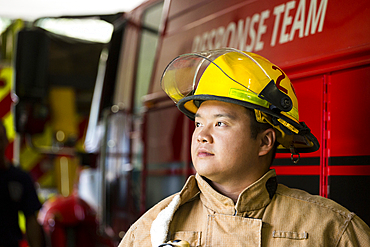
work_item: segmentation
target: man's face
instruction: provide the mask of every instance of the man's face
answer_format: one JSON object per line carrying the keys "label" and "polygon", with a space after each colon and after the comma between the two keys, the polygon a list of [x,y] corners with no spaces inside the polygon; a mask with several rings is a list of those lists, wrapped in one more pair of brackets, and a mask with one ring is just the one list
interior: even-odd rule
{"label": "man's face", "polygon": [[258,170],[259,143],[258,139],[251,138],[250,127],[250,117],[247,113],[244,107],[234,104],[217,101],[205,101],[200,106],[195,117],[195,129],[193,133],[192,140],[191,154],[193,163],[198,173],[212,181],[221,184],[230,183],[231,180],[236,183],[240,181],[244,181]]}

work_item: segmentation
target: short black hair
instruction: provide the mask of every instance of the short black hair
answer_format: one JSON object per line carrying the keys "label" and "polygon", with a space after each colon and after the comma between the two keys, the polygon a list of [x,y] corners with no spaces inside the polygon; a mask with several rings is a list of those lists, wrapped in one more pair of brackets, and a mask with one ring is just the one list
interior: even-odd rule
{"label": "short black hair", "polygon": [[261,123],[256,120],[255,112],[253,109],[245,108],[251,120],[250,123],[251,123],[250,128],[251,126],[250,132],[251,130],[251,137],[254,139],[256,139],[259,133],[260,133],[270,128],[273,128],[270,124],[266,123]]}

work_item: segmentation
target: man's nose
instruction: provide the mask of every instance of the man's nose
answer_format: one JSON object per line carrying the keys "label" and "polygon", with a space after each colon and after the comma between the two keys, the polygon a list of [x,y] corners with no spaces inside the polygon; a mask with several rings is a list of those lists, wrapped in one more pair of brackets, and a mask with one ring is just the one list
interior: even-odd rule
{"label": "man's nose", "polygon": [[205,143],[211,143],[213,142],[213,138],[210,132],[209,128],[205,127],[203,127],[199,132],[197,138],[198,142]]}

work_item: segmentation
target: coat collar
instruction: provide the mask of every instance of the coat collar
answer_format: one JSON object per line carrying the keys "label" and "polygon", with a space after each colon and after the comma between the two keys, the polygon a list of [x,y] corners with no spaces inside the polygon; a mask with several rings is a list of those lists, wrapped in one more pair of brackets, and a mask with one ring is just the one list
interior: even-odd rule
{"label": "coat collar", "polygon": [[[271,170],[254,183],[249,186],[240,194],[236,204],[229,198],[221,194],[215,190],[209,185],[205,179],[198,174],[194,175],[197,183],[197,188],[200,192],[200,198],[205,206],[216,213],[231,215],[246,216],[250,216],[254,211],[259,210],[266,207],[270,202],[276,191],[277,187],[276,175],[275,170]],[[195,196],[193,189],[193,196]]]}
{"label": "coat collar", "polygon": [[198,174],[189,177],[181,192],[173,197],[170,203],[159,213],[153,222],[150,231],[152,247],[156,247],[165,242],[167,237],[170,223],[177,209],[183,204],[194,199],[199,195],[202,202],[207,208],[215,213],[221,214],[242,216],[245,217],[252,217],[254,211],[259,211],[268,205],[273,197],[277,188],[276,175],[275,170],[271,170],[257,181],[248,187],[240,194],[236,206],[231,199],[217,192]]}

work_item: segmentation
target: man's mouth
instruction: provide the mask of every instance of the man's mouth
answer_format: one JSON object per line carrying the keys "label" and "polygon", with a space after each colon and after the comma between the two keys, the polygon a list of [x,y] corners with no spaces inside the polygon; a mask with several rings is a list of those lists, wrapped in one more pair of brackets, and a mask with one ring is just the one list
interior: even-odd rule
{"label": "man's mouth", "polygon": [[203,149],[199,149],[197,155],[199,157],[206,157],[213,156],[215,155],[207,150]]}

